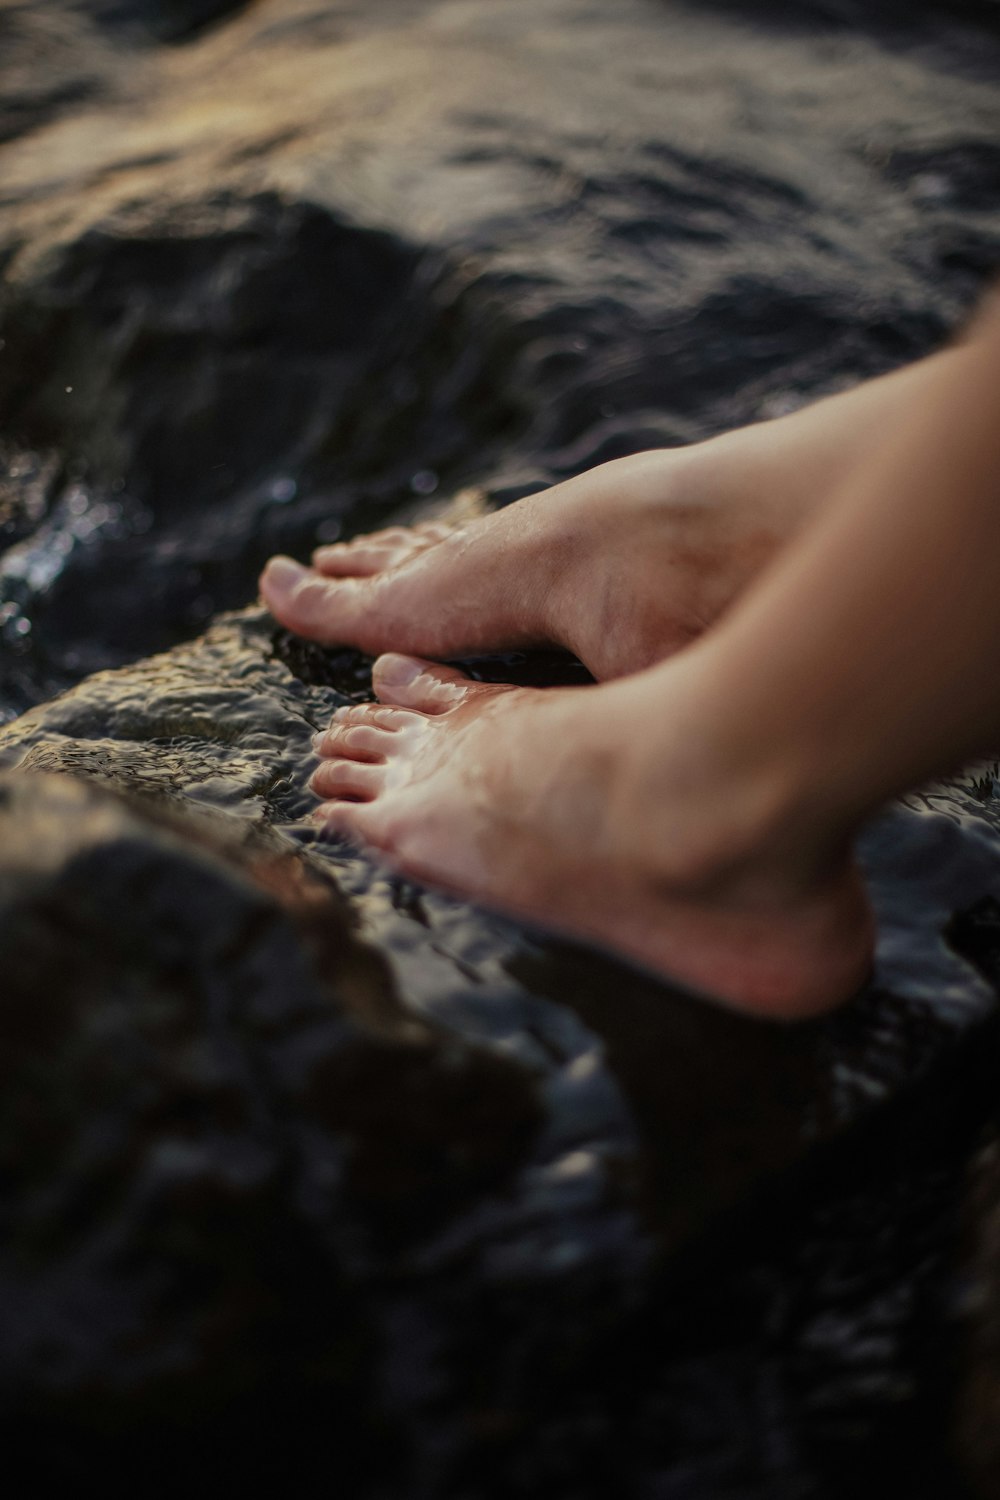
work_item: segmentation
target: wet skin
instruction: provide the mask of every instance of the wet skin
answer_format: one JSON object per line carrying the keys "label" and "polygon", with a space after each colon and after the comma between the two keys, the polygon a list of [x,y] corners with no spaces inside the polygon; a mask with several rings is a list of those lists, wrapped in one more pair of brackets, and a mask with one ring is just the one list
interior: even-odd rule
{"label": "wet skin", "polygon": [[[860,824],[884,798],[985,748],[1000,729],[1000,701],[981,690],[1000,646],[1000,554],[984,540],[994,534],[1000,431],[990,393],[1000,386],[1000,314],[966,345],[799,413],[675,453],[652,453],[605,467],[462,528],[399,530],[317,553],[312,570],[276,558],[262,577],[263,597],[284,624],[316,639],[386,652],[373,674],[380,705],[346,709],[319,740],[313,786],[328,828],[380,851],[402,872],[604,946],[735,1007],[782,1019],[815,1015],[848,998],[868,973],[873,945],[872,915],[850,850]],[[546,642],[570,647],[600,680],[595,687],[538,691],[478,684],[420,657]]]}
{"label": "wet skin", "polygon": [[274,614],[296,632],[330,644],[349,642],[374,653],[394,648],[436,657],[527,646],[556,645],[574,652],[600,681],[652,664],[697,636],[778,544],[778,525],[765,500],[744,507],[737,518],[717,492],[709,490],[687,451],[649,454],[610,464],[461,526],[439,523],[393,528],[343,544],[317,549],[308,570],[287,559],[273,559],[262,577],[262,594]]}
{"label": "wet skin", "polygon": [[316,550],[309,568],[287,558],[272,558],[261,578],[262,597],[277,619],[293,631],[327,645],[353,645],[370,652],[401,651],[437,658],[534,645],[555,645],[575,652],[599,681],[643,669],[687,644],[723,614],[770,560],[820,512],[833,488],[861,463],[899,409],[905,409],[945,354],[783,417],[684,448],[652,451],[601,466],[498,512],[458,526],[440,522],[391,529]]}
{"label": "wet skin", "polygon": [[860,984],[870,964],[871,926],[866,899],[853,864],[844,855],[821,873],[791,879],[759,858],[767,843],[767,807],[742,828],[718,793],[728,776],[706,745],[668,725],[690,723],[688,653],[657,668],[598,688],[537,690],[473,683],[451,668],[394,654],[378,659],[373,678],[380,702],[342,709],[314,744],[321,761],[310,785],[323,803],[316,815],[330,831],[382,852],[397,870],[604,947],[740,1008],[784,1019],[821,1012]]}

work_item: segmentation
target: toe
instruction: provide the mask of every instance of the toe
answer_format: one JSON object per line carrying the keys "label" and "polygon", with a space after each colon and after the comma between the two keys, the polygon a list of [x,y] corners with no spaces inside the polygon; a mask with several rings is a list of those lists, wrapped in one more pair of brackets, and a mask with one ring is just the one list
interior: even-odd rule
{"label": "toe", "polygon": [[491,696],[513,690],[511,685],[478,683],[472,680],[461,671],[438,663],[394,653],[379,656],[373,667],[373,687],[381,702],[402,706],[426,715],[439,715],[455,708],[470,697]]}
{"label": "toe", "polygon": [[360,723],[353,725],[345,723],[319,734],[314,738],[313,747],[316,754],[322,757],[344,757],[364,761],[381,762],[393,748],[394,730],[381,729],[370,723]]}
{"label": "toe", "polygon": [[468,677],[458,670],[418,658],[389,652],[378,658],[373,667],[373,688],[381,701],[412,708],[426,714],[444,713],[460,704],[474,685]]}
{"label": "toe", "polygon": [[368,702],[360,704],[345,705],[333,712],[330,729],[351,726],[371,726],[393,733],[410,727],[423,716],[410,710],[391,707],[379,703]]}
{"label": "toe", "polygon": [[312,814],[313,821],[320,824],[325,832],[344,837],[359,845],[367,845],[376,849],[381,848],[380,823],[373,804],[365,802],[330,801],[319,805]]}
{"label": "toe", "polygon": [[383,788],[386,773],[381,765],[350,759],[325,759],[310,778],[310,789],[320,798],[338,798],[347,797],[367,801],[376,797]]}
{"label": "toe", "polygon": [[258,580],[262,592],[267,600],[282,600],[294,590],[309,573],[309,570],[290,557],[280,554],[269,558]]}
{"label": "toe", "polygon": [[363,580],[346,579],[328,580],[290,558],[280,556],[270,559],[261,576],[260,587],[264,602],[278,620],[292,630],[326,644],[336,644],[348,638],[354,640],[358,635],[358,626],[371,604],[370,584]]}

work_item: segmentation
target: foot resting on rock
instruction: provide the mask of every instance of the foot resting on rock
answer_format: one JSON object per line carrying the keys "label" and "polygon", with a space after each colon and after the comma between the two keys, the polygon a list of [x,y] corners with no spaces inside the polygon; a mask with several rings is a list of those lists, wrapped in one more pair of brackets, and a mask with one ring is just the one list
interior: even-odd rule
{"label": "foot resting on rock", "polygon": [[[437,655],[543,640],[569,646],[604,681],[588,688],[535,690],[472,683],[458,671],[407,655],[381,656],[373,676],[380,703],[341,710],[319,742],[313,785],[329,828],[383,852],[401,872],[607,948],[741,1010],[784,1019],[816,1015],[847,999],[868,973],[873,947],[872,917],[851,848],[859,826],[884,799],[994,747],[1000,734],[1000,694],[991,686],[1000,637],[1000,552],[994,540],[1000,441],[994,394],[1000,382],[1000,318],[993,307],[964,346],[784,420],[760,427],[681,454],[630,459],[621,527],[609,507],[611,476],[605,468],[462,531],[393,534],[322,556],[330,577],[280,561],[264,577],[265,598],[283,622],[323,640]],[[718,484],[699,491],[694,476],[710,448]],[[677,487],[665,506],[667,464]]]}
{"label": "foot resting on rock", "polygon": [[821,509],[833,485],[861,459],[898,406],[935,367],[934,359],[786,416],[683,448],[654,451],[612,462],[459,527],[437,522],[385,531],[317,549],[309,568],[284,557],[272,558],[260,580],[268,609],[289,629],[326,645],[352,645],[373,653],[402,650],[436,658],[533,645],[557,645],[575,653],[599,681],[641,670],[690,642],[721,615],[769,560]]}
{"label": "foot resting on rock", "polygon": [[392,647],[444,658],[484,650],[550,645],[571,649],[600,680],[650,665],[696,636],[777,544],[776,527],[762,505],[730,519],[718,500],[697,496],[695,485],[682,480],[694,449],[675,454],[653,453],[607,465],[493,513],[456,526],[439,523],[394,528],[315,551],[310,569],[282,556],[271,560],[260,579],[263,598],[274,615],[290,629],[326,644],[350,644],[375,653]]}
{"label": "foot resting on rock", "polygon": [[594,688],[536,690],[474,683],[455,670],[395,654],[379,658],[374,679],[380,703],[341,708],[315,745],[321,760],[311,786],[324,803],[316,815],[333,831],[380,851],[402,872],[566,934],[588,939],[743,1010],[784,1018],[814,1015],[845,998],[864,978],[870,963],[871,929],[865,896],[853,865],[843,855],[821,872],[805,864],[798,879],[793,863],[772,849],[775,812],[752,786],[741,805],[737,774],[697,737],[688,664],[694,651],[638,676]]}

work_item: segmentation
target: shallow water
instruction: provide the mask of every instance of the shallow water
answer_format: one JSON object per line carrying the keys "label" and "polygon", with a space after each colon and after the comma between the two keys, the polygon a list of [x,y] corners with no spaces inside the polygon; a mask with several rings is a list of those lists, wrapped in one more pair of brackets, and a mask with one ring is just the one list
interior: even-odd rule
{"label": "shallow water", "polygon": [[[608,457],[773,415],[931,349],[959,322],[1000,260],[1000,55],[995,6],[699,5],[610,0],[415,0],[391,8],[262,0],[254,6],[30,6],[0,12],[0,80],[7,103],[0,156],[0,434],[6,466],[0,494],[0,757],[7,768],[58,771],[212,808],[269,828],[345,893],[367,940],[386,957],[403,1010],[467,1044],[495,1049],[538,1083],[545,1121],[510,1190],[460,1212],[403,1267],[359,1256],[385,1330],[388,1405],[419,1434],[414,1496],[528,1493],[724,1497],[840,1496],[889,1464],[888,1493],[948,1494],[959,1484],[948,1450],[956,1292],[962,1174],[995,1104],[996,990],[975,965],[985,896],[1000,893],[1000,825],[995,768],[985,767],[886,811],[863,845],[880,921],[877,976],[856,1004],[820,1025],[778,1032],[717,1011],[625,967],[416,888],[314,833],[306,821],[309,735],[339,703],[368,694],[365,660],[296,644],[253,609],[158,663],[141,659],[195,637],[219,610],[246,605],[262,558],[419,513],[470,489],[498,504]],[[435,1402],[430,1333],[449,1277],[490,1330],[489,1378],[539,1421],[522,1473],[511,1438],[492,1436],[496,1477],[468,1478],[455,1362],[449,1398]],[[472,664],[475,670],[552,681],[573,663],[528,659]],[[608,1321],[574,1354],[570,1328]],[[943,936],[953,913],[980,915]]]}

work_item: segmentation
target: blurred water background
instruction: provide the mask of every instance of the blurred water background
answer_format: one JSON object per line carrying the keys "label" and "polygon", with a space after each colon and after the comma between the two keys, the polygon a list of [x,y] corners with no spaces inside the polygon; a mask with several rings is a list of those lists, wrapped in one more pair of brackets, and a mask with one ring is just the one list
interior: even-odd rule
{"label": "blurred water background", "polygon": [[[4,1254],[0,1256],[0,1417],[7,1453],[29,1457],[49,1489],[98,1464],[109,1494],[278,1483],[322,1460],[351,1496],[838,1500],[847,1495],[995,1495],[993,1308],[1000,1306],[988,1153],[996,1155],[998,784],[992,763],[915,795],[872,827],[864,850],[881,921],[877,974],[859,1003],[823,1024],[781,1033],[719,1012],[604,957],[570,949],[404,883],[340,846],[316,844],[306,821],[309,736],[337,704],[368,694],[365,659],[297,644],[251,605],[261,561],[450,503],[501,504],[604,459],[774,415],[936,348],[963,320],[1000,264],[1000,5],[869,0],[0,0],[0,760],[0,933]],[[565,672],[551,661],[480,663],[481,671]]]}
{"label": "blurred water background", "polygon": [[499,501],[619,453],[688,440],[787,408],[932,349],[960,322],[997,261],[996,4],[859,6],[840,0],[686,6],[663,0],[472,3],[167,0],[6,0],[0,11],[0,269],[0,431],[4,460],[0,513],[0,714],[10,715],[86,674],[191,636],[217,611],[251,599],[259,563],[275,547],[297,552],[474,485]]}

